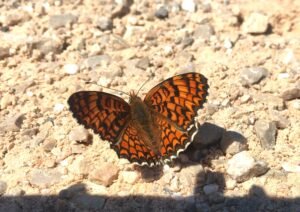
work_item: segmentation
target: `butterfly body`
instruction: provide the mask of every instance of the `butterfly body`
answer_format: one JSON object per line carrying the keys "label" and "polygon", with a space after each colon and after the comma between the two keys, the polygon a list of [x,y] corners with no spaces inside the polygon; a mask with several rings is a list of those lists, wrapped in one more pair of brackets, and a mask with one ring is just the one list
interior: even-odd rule
{"label": "butterfly body", "polygon": [[160,132],[159,133],[159,129],[155,126],[155,120],[153,117],[153,113],[151,110],[140,97],[139,98],[136,94],[132,93],[130,97],[129,103],[131,107],[131,121],[134,126],[140,133],[144,139],[147,147],[153,149],[154,153],[160,157],[161,154],[160,149],[161,138],[158,136]]}
{"label": "butterfly body", "polygon": [[195,135],[196,131],[192,130],[194,125],[194,118],[197,114],[197,110],[202,107],[206,99],[208,87],[207,80],[204,76],[198,73],[187,73],[172,77],[160,83],[149,91],[143,100],[134,93],[130,94],[129,103],[117,96],[108,93],[95,91],[80,91],[73,94],[69,97],[68,102],[71,111],[78,122],[88,128],[93,129],[95,133],[99,134],[101,139],[110,141],[111,148],[115,150],[119,157],[128,159],[131,162],[141,165],[153,166],[168,162],[177,157],[179,153],[186,149],[193,139]]}

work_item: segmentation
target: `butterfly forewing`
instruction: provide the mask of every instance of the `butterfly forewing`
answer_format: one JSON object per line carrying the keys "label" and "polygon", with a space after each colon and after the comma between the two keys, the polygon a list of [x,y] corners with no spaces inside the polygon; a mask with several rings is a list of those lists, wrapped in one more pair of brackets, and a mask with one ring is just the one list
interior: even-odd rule
{"label": "butterfly forewing", "polygon": [[207,80],[204,76],[198,73],[188,73],[186,74],[178,75],[168,79],[159,84],[150,90],[145,97],[144,101],[153,111],[162,115],[166,118],[170,120],[180,128],[186,131],[193,121],[198,109],[202,107],[206,99],[208,87]]}
{"label": "butterfly forewing", "polygon": [[128,119],[130,118],[130,105],[121,98],[107,93],[102,92],[90,91],[83,91],[72,94],[68,100],[69,105],[74,117],[76,118],[79,123],[84,125],[87,128],[93,129],[95,133],[100,134],[101,138],[116,143],[119,139],[123,131],[128,123]]}

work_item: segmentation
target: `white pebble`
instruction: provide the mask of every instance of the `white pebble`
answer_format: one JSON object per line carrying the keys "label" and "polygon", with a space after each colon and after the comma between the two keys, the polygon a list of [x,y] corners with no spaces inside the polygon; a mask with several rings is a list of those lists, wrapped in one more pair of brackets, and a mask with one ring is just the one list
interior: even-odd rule
{"label": "white pebble", "polygon": [[194,0],[183,0],[181,4],[181,8],[186,11],[191,12],[195,12],[196,10],[196,4]]}
{"label": "white pebble", "polygon": [[55,104],[54,108],[54,112],[58,113],[62,111],[64,109],[65,105],[60,103],[56,103],[58,104]]}
{"label": "white pebble", "polygon": [[76,74],[78,72],[79,68],[77,64],[65,64],[63,68],[64,68],[65,72],[65,73],[69,74],[73,75],[71,74]]}

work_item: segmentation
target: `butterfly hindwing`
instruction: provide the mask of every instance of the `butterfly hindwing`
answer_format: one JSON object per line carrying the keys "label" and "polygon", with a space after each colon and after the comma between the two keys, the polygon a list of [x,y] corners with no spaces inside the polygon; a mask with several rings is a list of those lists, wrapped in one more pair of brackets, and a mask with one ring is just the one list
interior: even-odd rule
{"label": "butterfly hindwing", "polygon": [[117,153],[120,158],[125,158],[129,160],[131,162],[136,163],[140,165],[146,165],[150,166],[157,165],[160,163],[159,159],[151,149],[145,145],[143,138],[138,131],[134,126],[134,124],[130,123],[129,123],[127,127],[124,131],[123,135],[120,140],[118,144],[114,145],[112,144],[111,146]]}
{"label": "butterfly hindwing", "polygon": [[198,73],[187,73],[172,77],[162,82],[150,90],[145,97],[144,101],[154,112],[162,115],[166,118],[170,120],[180,128],[183,130],[187,130],[192,123],[193,119],[196,115],[198,109],[202,107],[206,99],[208,87],[207,80],[204,76]]}
{"label": "butterfly hindwing", "polygon": [[79,123],[84,125],[87,128],[93,129],[95,133],[99,134],[102,139],[112,141],[110,142],[114,143],[118,142],[120,136],[127,123],[130,116],[130,105],[121,98],[107,93],[102,92],[90,91],[80,91],[72,94],[68,100],[69,105],[74,117],[76,118]]}

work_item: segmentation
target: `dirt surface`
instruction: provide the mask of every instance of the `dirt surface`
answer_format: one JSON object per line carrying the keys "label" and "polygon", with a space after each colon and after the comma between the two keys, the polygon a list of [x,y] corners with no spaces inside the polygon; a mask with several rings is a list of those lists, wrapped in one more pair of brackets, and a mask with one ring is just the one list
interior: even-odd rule
{"label": "dirt surface", "polygon": [[[0,2],[0,150],[0,211],[15,211],[234,211],[300,211],[300,0],[249,1],[159,1],[147,2],[78,0],[20,1],[16,0]],[[103,141],[96,135],[80,128],[68,108],[67,100],[72,93],[81,90],[92,90],[109,92],[128,100],[128,96],[120,92],[100,87],[100,85],[126,92],[135,91],[147,80],[139,95],[143,96],[154,86],[164,79],[185,72],[197,72],[207,76],[210,89],[208,99],[197,119],[202,125],[193,143],[173,164],[155,169],[142,168],[128,163],[126,159],[119,159],[107,141]]]}

